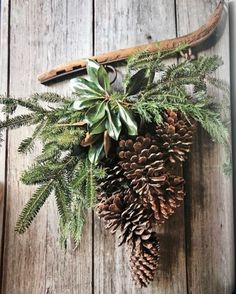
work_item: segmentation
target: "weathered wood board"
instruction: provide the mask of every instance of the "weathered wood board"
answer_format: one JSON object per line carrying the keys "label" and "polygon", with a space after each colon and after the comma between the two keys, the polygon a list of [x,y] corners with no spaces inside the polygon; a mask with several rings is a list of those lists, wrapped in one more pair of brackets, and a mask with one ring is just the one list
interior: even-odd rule
{"label": "weathered wood board", "polygon": [[[8,12],[9,4],[7,0],[1,5],[0,18],[0,73],[1,71],[0,78],[0,84],[1,94],[7,94],[8,90],[8,32]],[[5,130],[2,134],[3,142],[0,142],[1,149],[0,156],[0,233],[1,239],[0,243],[2,249],[2,237],[4,230],[4,223],[5,201],[5,189],[6,185],[5,180],[5,174],[6,152],[6,134]],[[2,271],[2,254],[1,252],[0,261],[0,271]],[[5,119],[4,115],[0,113],[0,120]]]}
{"label": "weathered wood board", "polygon": [[[15,222],[20,211],[34,190],[21,184],[19,180],[22,170],[26,168],[31,164],[35,154],[21,157],[17,152],[17,147],[21,139],[26,137],[32,132],[28,128],[9,132],[8,156],[7,161],[7,194],[5,222],[2,293],[30,294],[57,293],[69,294],[74,293],[92,293],[92,230],[91,216],[88,217],[85,236],[79,250],[75,251],[72,244],[66,254],[59,244],[57,218],[54,199],[47,201],[46,206],[40,212],[35,222],[24,236],[14,233]],[[83,55],[90,55],[92,51],[92,1],[41,1],[11,1],[10,14],[10,61],[9,68],[10,72],[9,91],[11,95],[24,97],[36,91],[47,91],[48,89],[39,84],[36,77],[38,73],[58,62],[62,62],[68,59]],[[50,89],[66,95],[70,92],[67,83],[63,83]],[[41,149],[39,144],[36,149]]]}
{"label": "weathered wood board", "polygon": [[[233,208],[232,185],[232,178],[223,174],[223,165],[226,159],[224,147],[211,143],[205,132],[200,131],[195,142],[189,163],[186,167],[185,173],[187,177],[188,189],[188,196],[185,203],[186,219],[186,247],[188,289],[189,293],[232,293],[234,289],[234,267]],[[191,1],[177,0],[177,26],[179,34],[185,34],[202,24],[209,14],[217,4],[217,1]],[[198,54],[217,54],[223,57],[224,64],[217,73],[217,77],[225,80],[229,82],[230,77],[229,68],[229,41],[228,12],[225,6],[224,19],[213,37],[208,41],[208,45],[214,45],[209,49]],[[214,93],[217,99],[222,99],[222,93]],[[220,41],[216,41],[220,36]]]}
{"label": "weathered wood board", "polygon": [[[74,250],[71,243],[66,253],[60,248],[58,234],[57,217],[53,196],[40,212],[30,229],[21,237],[14,232],[15,222],[20,211],[34,190],[21,184],[19,180],[22,170],[31,164],[36,153],[23,157],[17,153],[17,147],[21,139],[30,134],[31,130],[24,128],[16,131],[10,131],[7,149],[7,159],[3,148],[0,154],[0,183],[6,185],[6,199],[0,211],[0,228],[4,224],[2,243],[3,254],[2,267],[2,294],[97,294],[156,293],[169,294],[174,293],[213,294],[220,293],[231,294],[234,288],[232,191],[230,178],[226,178],[222,173],[223,151],[221,147],[214,146],[203,132],[198,133],[189,164],[185,168],[185,173],[188,177],[188,192],[185,204],[161,229],[160,238],[162,249],[161,265],[155,280],[148,289],[136,290],[131,281],[128,266],[128,256],[123,248],[118,248],[116,238],[104,231],[103,224],[89,211],[83,240],[79,249]],[[208,17],[214,9],[218,1],[156,0],[80,0],[76,1],[38,0],[10,0],[10,5],[4,0],[1,9],[1,92],[6,92],[9,84],[9,94],[17,96],[26,96],[36,91],[55,91],[62,94],[69,94],[68,81],[49,88],[39,85],[36,76],[47,69],[70,60],[151,41],[174,37],[191,31],[199,27]],[[223,34],[215,47],[203,53],[210,54],[219,54],[223,56],[225,64],[219,72],[219,76],[225,79],[229,79],[228,27],[226,23]],[[122,77],[123,69],[119,69],[119,82]],[[10,27],[8,31],[8,15]],[[5,162],[7,169],[5,177]]]}

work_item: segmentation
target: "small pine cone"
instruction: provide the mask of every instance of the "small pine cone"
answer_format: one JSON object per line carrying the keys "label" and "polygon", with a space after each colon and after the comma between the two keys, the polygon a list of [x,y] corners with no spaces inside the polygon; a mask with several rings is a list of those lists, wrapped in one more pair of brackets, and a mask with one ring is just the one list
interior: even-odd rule
{"label": "small pine cone", "polygon": [[160,224],[164,223],[165,219],[168,219],[170,215],[174,213],[176,208],[179,207],[184,198],[185,194],[184,189],[184,180],[182,177],[169,174],[170,173],[166,173],[155,177],[151,177],[142,181],[135,179],[132,181],[134,186],[134,190],[141,196],[144,202],[144,205],[150,205],[153,212],[154,219]]}
{"label": "small pine cone", "polygon": [[114,234],[119,226],[121,226],[123,222],[123,218],[121,216],[122,214],[132,202],[135,202],[135,199],[133,195],[132,190],[128,189],[126,190],[120,191],[113,193],[110,197],[106,198],[105,197],[98,203],[97,208],[97,212],[98,216],[106,221],[106,225],[105,228],[108,229],[112,229],[111,233]]}
{"label": "small pine cone", "polygon": [[107,176],[104,178],[100,180],[98,188],[98,193],[97,197],[99,201],[103,199],[103,198],[107,198],[111,196],[114,193],[123,190],[123,186],[125,183],[126,179],[123,174],[123,172],[120,166],[116,165],[113,167],[107,167],[106,170]]}
{"label": "small pine cone", "polygon": [[128,243],[132,240],[132,243],[139,243],[143,240],[150,238],[152,232],[151,227],[151,223],[152,211],[142,206],[142,204],[138,203],[136,195],[131,189],[127,189],[126,191],[120,192],[115,193],[107,199],[100,202],[97,207],[98,216],[106,221],[105,229],[111,229],[111,233],[114,234],[119,227],[121,232],[119,237],[121,246],[124,243]]}
{"label": "small pine cone", "polygon": [[187,153],[189,153],[190,149],[193,139],[193,135],[196,128],[195,124],[193,122],[192,124],[184,118],[181,114],[171,110],[166,110],[164,114],[164,120],[163,124],[159,124],[156,128],[156,138],[160,145],[166,161],[174,164],[177,162],[184,162],[187,158]]}
{"label": "small pine cone", "polygon": [[152,233],[147,240],[143,240],[140,244],[136,245],[134,244],[131,249],[130,260],[130,264],[131,274],[134,281],[137,287],[141,288],[142,287],[147,287],[148,285],[153,279],[158,266],[159,258],[159,242],[157,239],[156,233]]}

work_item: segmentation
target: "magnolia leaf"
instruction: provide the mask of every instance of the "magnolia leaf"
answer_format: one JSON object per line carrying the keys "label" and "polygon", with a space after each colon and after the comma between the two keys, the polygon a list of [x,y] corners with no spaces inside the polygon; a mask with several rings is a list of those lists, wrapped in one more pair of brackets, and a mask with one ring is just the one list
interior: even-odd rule
{"label": "magnolia leaf", "polygon": [[73,86],[74,86],[75,93],[78,95],[89,96],[87,95],[94,96],[101,96],[105,93],[104,92],[102,88],[98,86],[98,84],[92,81],[90,81],[84,78],[78,78],[77,81],[77,83],[74,82]]}
{"label": "magnolia leaf", "polygon": [[91,163],[96,164],[100,159],[104,157],[103,141],[101,140],[98,141],[89,148],[88,157]]}
{"label": "magnolia leaf", "polygon": [[85,116],[85,120],[91,125],[92,125],[103,118],[105,115],[105,109],[106,103],[105,101],[101,101],[103,102],[97,104],[88,110]]}
{"label": "magnolia leaf", "polygon": [[105,91],[109,92],[110,90],[110,80],[107,72],[103,66],[101,65],[98,71],[98,81],[99,83]]}
{"label": "magnolia leaf", "polygon": [[87,67],[87,71],[90,78],[92,82],[96,83],[97,86],[103,91],[109,91],[110,89],[110,82],[108,74],[104,67],[93,60],[88,60]]}
{"label": "magnolia leaf", "polygon": [[73,104],[73,108],[76,110],[80,110],[92,107],[95,105],[93,104],[97,102],[102,99],[100,98],[102,97],[95,97],[93,98],[79,98],[79,100],[75,101]]}
{"label": "magnolia leaf", "polygon": [[99,64],[93,60],[89,59],[87,63],[87,72],[92,82],[97,83],[98,77],[98,71],[100,67],[100,64]]}
{"label": "magnolia leaf", "polygon": [[133,95],[137,93],[147,85],[149,77],[147,73],[148,73],[148,70],[144,68],[138,71],[132,76],[131,77],[128,82],[125,89],[125,94],[127,94],[127,96]]}
{"label": "magnolia leaf", "polygon": [[124,124],[126,125],[128,132],[129,135],[134,136],[138,134],[137,124],[133,115],[132,111],[125,107],[123,107],[119,102],[118,104],[120,116]]}
{"label": "magnolia leaf", "polygon": [[111,144],[111,140],[110,138],[107,130],[105,130],[104,135],[103,143],[104,147],[104,149],[106,157],[107,157],[110,149]]}
{"label": "magnolia leaf", "polygon": [[119,113],[115,113],[110,109],[109,104],[106,104],[106,111],[108,120],[106,122],[105,126],[108,131],[110,137],[117,141],[119,137],[121,131],[121,127],[122,125],[120,120],[120,116]]}
{"label": "magnolia leaf", "polygon": [[102,119],[93,124],[90,130],[91,134],[99,134],[104,132],[106,128],[105,125],[106,127],[106,117],[103,117]]}

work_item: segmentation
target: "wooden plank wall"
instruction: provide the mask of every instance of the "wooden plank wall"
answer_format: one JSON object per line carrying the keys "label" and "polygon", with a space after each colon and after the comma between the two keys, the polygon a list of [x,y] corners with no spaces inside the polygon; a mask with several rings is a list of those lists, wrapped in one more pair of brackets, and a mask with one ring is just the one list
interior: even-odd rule
{"label": "wooden plank wall", "polygon": [[[2,246],[2,273],[1,294],[108,294],[152,293],[171,294],[231,294],[234,288],[233,239],[233,220],[231,179],[222,175],[223,150],[209,142],[207,137],[202,131],[198,134],[189,164],[185,168],[185,173],[188,178],[188,193],[185,203],[160,231],[162,250],[161,265],[155,280],[148,289],[136,290],[130,279],[126,254],[123,248],[117,248],[117,240],[104,231],[102,223],[89,211],[84,237],[79,249],[74,250],[71,243],[66,253],[60,248],[54,198],[49,200],[25,235],[19,236],[13,231],[18,214],[34,190],[19,183],[21,171],[32,163],[35,153],[24,157],[17,155],[17,147],[21,139],[28,135],[32,130],[24,128],[9,132],[6,159],[3,145],[0,155],[0,183],[2,188],[6,184],[6,194],[0,212],[0,234],[3,227]],[[26,96],[31,93],[51,90],[63,94],[69,94],[68,82],[63,82],[49,88],[39,85],[36,78],[37,74],[57,64],[73,59],[146,42],[168,38],[186,33],[195,29],[205,21],[217,4],[216,0],[129,0],[70,0],[61,1],[53,0],[4,0],[1,7],[1,60],[0,93],[8,92],[16,96]],[[218,74],[225,79],[229,79],[228,36],[227,14],[225,15],[226,23],[221,39],[213,48],[203,53],[223,55],[225,65]],[[119,81],[121,80],[123,69],[119,69]]]}

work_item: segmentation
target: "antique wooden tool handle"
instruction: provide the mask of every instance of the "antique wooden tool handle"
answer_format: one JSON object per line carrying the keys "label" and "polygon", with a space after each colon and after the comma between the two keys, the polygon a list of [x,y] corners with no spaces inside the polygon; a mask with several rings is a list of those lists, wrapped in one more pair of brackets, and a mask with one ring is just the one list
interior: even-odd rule
{"label": "antique wooden tool handle", "polygon": [[[90,57],[90,58],[102,64],[110,64],[114,62],[122,61],[126,59],[130,56],[140,51],[144,51],[145,50],[151,53],[158,51],[167,51],[175,48],[181,44],[184,43],[190,47],[194,47],[198,45],[208,38],[214,31],[218,24],[220,20],[222,13],[224,5],[224,0],[221,0],[213,13],[210,17],[205,24],[195,31],[186,35],[171,39],[163,40],[157,43],[158,42],[147,44],[139,45],[134,47],[113,51],[106,53]],[[81,59],[62,64],[58,66],[53,69],[39,75],[38,80],[42,83],[56,82],[57,80],[74,73],[78,73],[85,70],[86,66],[86,59]]]}

